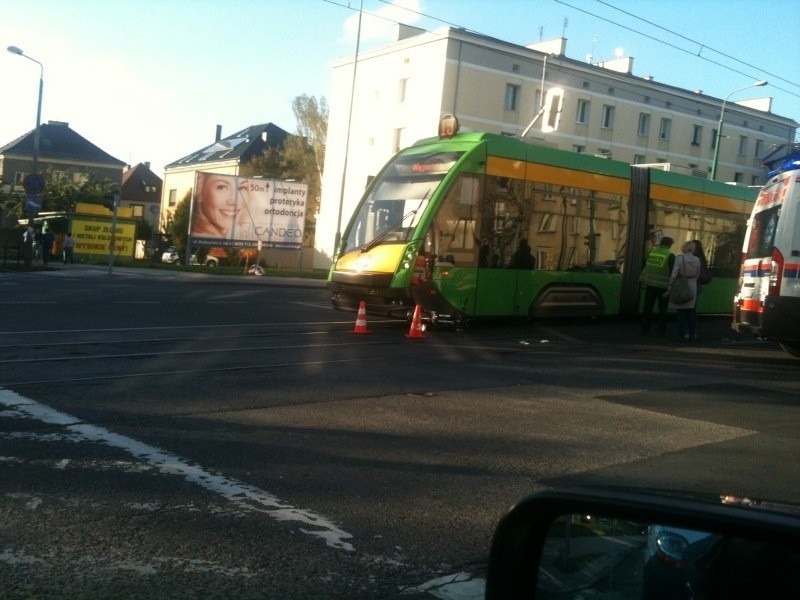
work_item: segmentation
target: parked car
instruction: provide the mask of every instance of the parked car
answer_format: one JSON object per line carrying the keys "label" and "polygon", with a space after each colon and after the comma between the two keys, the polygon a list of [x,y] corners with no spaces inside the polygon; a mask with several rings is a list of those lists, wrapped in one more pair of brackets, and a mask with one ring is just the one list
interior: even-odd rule
{"label": "parked car", "polygon": [[219,259],[214,256],[208,255],[203,258],[202,261],[199,259],[197,254],[193,254],[190,258],[190,265],[198,265],[205,266],[210,268],[214,268],[219,266]]}
{"label": "parked car", "polygon": [[178,252],[175,247],[169,246],[163,253],[161,259],[163,263],[172,264],[176,264],[180,261],[180,257]]}

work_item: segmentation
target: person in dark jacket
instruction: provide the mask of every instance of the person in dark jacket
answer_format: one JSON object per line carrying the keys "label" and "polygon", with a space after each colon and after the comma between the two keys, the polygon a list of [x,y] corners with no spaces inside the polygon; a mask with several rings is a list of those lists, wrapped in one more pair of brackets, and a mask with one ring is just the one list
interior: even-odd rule
{"label": "person in dark jacket", "polygon": [[521,239],[519,242],[519,247],[512,257],[509,268],[518,269],[534,269],[535,265],[535,260],[532,255],[530,247],[526,239]]}
{"label": "person in dark jacket", "polygon": [[648,254],[639,280],[644,289],[644,302],[641,323],[641,335],[649,335],[652,326],[654,305],[658,302],[658,323],[657,327],[658,335],[663,338],[666,334],[667,312],[669,300],[666,294],[674,264],[675,258],[670,249],[674,243],[673,237],[664,236],[657,247],[652,248]]}

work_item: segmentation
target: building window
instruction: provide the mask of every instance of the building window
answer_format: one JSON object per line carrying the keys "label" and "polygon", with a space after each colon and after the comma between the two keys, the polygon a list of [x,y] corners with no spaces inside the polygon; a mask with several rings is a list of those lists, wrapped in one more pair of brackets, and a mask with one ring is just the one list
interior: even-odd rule
{"label": "building window", "polygon": [[552,213],[543,213],[541,219],[538,230],[540,232],[551,232],[555,231],[554,216]]}
{"label": "building window", "polygon": [[761,155],[763,150],[763,140],[756,140],[755,151],[754,157],[758,158],[762,156]]}
{"label": "building window", "polygon": [[576,119],[577,124],[588,124],[589,112],[590,103],[586,100],[578,100]]}
{"label": "building window", "polygon": [[67,182],[68,180],[68,172],[66,171],[53,171],[53,178],[58,182]]}
{"label": "building window", "polygon": [[604,105],[602,111],[602,116],[601,127],[607,129],[613,128],[614,112],[614,107],[609,105]]}
{"label": "building window", "polygon": [[27,173],[21,172],[15,172],[14,179],[14,185],[23,185],[24,180],[27,175]]}
{"label": "building window", "polygon": [[89,173],[83,173],[77,172],[73,173],[72,180],[74,185],[78,185],[78,186],[82,185],[88,181],[89,177]]}
{"label": "building window", "polygon": [[638,134],[644,136],[649,136],[650,132],[650,123],[651,119],[649,114],[645,113],[640,113],[639,118],[638,130]]}
{"label": "building window", "polygon": [[739,147],[738,154],[741,155],[745,155],[747,152],[748,140],[747,136],[740,136],[739,143]]}
{"label": "building window", "polygon": [[635,154],[633,160],[633,164],[643,164],[647,161],[645,155],[637,154]]}
{"label": "building window", "polygon": [[570,233],[574,234],[578,234],[580,231],[580,219],[574,215],[569,217],[569,227]]}
{"label": "building window", "polygon": [[737,183],[742,183],[743,179],[743,174],[740,172],[735,172],[734,175],[734,182]]}
{"label": "building window", "polygon": [[756,186],[760,185],[759,178],[757,175],[752,175],[751,178],[751,186]]}
{"label": "building window", "polygon": [[511,84],[507,84],[506,88],[505,103],[505,110],[514,111],[518,110],[520,89],[520,85]]}
{"label": "building window", "polygon": [[132,210],[132,216],[138,218],[142,218],[144,215],[144,205],[138,204],[131,204],[130,207]]}
{"label": "building window", "polygon": [[694,125],[693,128],[692,145],[700,145],[702,137],[702,125]]}
{"label": "building window", "polygon": [[586,149],[586,147],[582,145],[574,145],[573,148],[574,152],[579,153],[585,153]]}
{"label": "building window", "polygon": [[408,82],[408,78],[400,79],[399,86],[399,90],[398,99],[399,103],[404,103],[406,100]]}
{"label": "building window", "polygon": [[172,188],[169,192],[168,202],[168,206],[173,207],[171,206],[175,206],[176,202],[177,190]]}
{"label": "building window", "polygon": [[712,129],[711,144],[710,146],[711,150],[715,150],[718,136],[718,129],[714,128],[716,129]]}
{"label": "building window", "polygon": [[661,120],[659,132],[659,139],[664,140],[670,140],[671,124],[671,119],[666,118],[662,118]]}

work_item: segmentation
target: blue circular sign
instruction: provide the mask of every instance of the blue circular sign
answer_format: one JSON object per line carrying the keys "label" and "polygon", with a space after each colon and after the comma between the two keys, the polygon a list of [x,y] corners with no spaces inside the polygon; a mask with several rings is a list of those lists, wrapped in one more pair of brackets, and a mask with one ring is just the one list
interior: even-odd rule
{"label": "blue circular sign", "polygon": [[42,193],[45,187],[45,181],[43,176],[39,174],[28,174],[23,181],[24,190],[29,194],[37,195]]}

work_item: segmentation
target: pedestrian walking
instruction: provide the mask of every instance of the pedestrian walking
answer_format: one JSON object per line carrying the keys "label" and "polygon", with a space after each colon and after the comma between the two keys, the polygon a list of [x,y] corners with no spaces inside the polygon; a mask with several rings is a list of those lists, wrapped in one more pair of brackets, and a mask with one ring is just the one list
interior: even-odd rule
{"label": "pedestrian walking", "polygon": [[55,237],[51,229],[49,229],[42,235],[42,259],[44,264],[48,264],[50,259],[52,255],[53,246]]}
{"label": "pedestrian walking", "polygon": [[73,264],[73,254],[75,242],[72,236],[71,232],[68,232],[65,239],[63,243],[63,260],[64,264]]}
{"label": "pedestrian walking", "polygon": [[33,249],[32,258],[35,260],[39,259],[43,261],[42,237],[42,233],[41,228],[35,228],[34,232],[33,241]]}
{"label": "pedestrian walking", "polygon": [[708,266],[708,261],[703,248],[702,244],[700,240],[692,240],[695,246],[693,254],[700,260],[701,269],[697,281],[697,288],[694,311],[694,324],[695,338],[697,334],[697,312],[698,304],[702,291],[706,285],[710,283],[712,278]]}
{"label": "pedestrian walking", "polygon": [[700,259],[694,254],[695,244],[692,240],[684,243],[681,248],[682,254],[676,259],[669,282],[671,288],[679,277],[685,278],[689,285],[691,292],[690,298],[683,302],[672,302],[672,306],[676,309],[676,313],[680,336],[687,341],[692,341],[696,339],[696,311],[697,289],[697,279],[700,273],[701,267]]}
{"label": "pedestrian walking", "polygon": [[640,326],[642,335],[649,335],[652,326],[654,305],[658,304],[658,318],[657,329],[658,335],[663,338],[666,334],[667,315],[669,300],[666,294],[674,264],[675,258],[670,249],[674,242],[673,238],[664,235],[657,247],[652,248],[648,254],[639,279],[640,285],[644,286],[644,301],[642,317]]}

